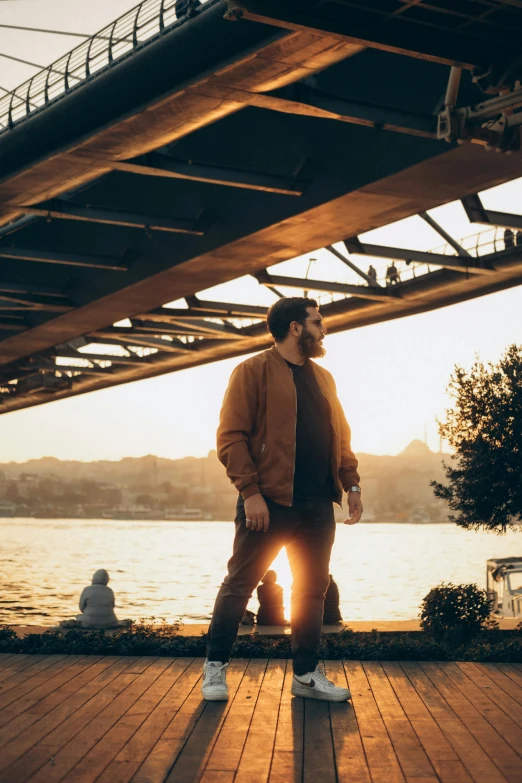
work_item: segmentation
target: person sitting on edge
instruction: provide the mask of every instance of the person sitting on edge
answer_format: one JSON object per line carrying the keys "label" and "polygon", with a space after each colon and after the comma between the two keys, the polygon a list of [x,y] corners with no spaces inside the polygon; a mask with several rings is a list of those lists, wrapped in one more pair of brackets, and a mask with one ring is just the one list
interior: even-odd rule
{"label": "person sitting on edge", "polygon": [[79,607],[82,613],[76,616],[76,620],[64,621],[59,625],[66,628],[73,627],[107,629],[130,625],[131,620],[119,621],[114,612],[115,598],[113,590],[108,586],[109,574],[105,569],[99,569],[94,573],[91,585],[84,588],[80,596]]}
{"label": "person sitting on edge", "polygon": [[339,605],[340,601],[339,589],[331,573],[329,576],[330,580],[325,597],[324,604],[323,625],[343,623]]}
{"label": "person sitting on edge", "polygon": [[278,626],[287,624],[284,614],[283,599],[283,590],[281,586],[276,583],[277,575],[274,570],[268,570],[263,577],[260,584],[257,589],[257,595],[259,602],[259,610],[257,616],[257,625],[271,625]]}

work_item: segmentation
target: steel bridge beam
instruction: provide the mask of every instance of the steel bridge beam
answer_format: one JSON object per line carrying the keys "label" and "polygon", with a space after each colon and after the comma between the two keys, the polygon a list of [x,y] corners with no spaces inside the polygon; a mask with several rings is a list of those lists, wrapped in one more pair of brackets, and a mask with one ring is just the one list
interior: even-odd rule
{"label": "steel bridge beam", "polygon": [[[367,27],[355,21],[330,14],[321,13],[320,9],[315,13],[304,9],[301,0],[234,0],[229,0],[229,9],[225,17],[231,21],[243,19],[299,32],[306,32],[366,47],[379,49],[447,65],[455,65],[469,69],[490,63],[492,54],[498,60],[505,59],[506,53],[499,44],[484,40],[483,50],[477,55],[477,45],[465,35],[453,30],[451,35],[444,35],[438,32],[432,33],[430,27],[426,29],[404,17],[394,17],[395,24],[379,24],[377,16],[376,24]],[[380,20],[389,19],[389,15],[383,15]]]}
{"label": "steel bridge beam", "polygon": [[480,266],[477,262],[481,260],[473,258],[473,264],[458,256],[447,256],[436,253],[362,243],[356,238],[344,240],[349,252],[355,255],[364,255],[395,260],[402,260],[430,264],[465,273],[480,274],[495,274],[495,269],[486,261],[482,258],[484,266]]}
{"label": "steel bridge beam", "polygon": [[198,225],[198,219],[189,219],[129,212],[74,204],[65,200],[55,199],[46,204],[19,207],[26,213],[52,219],[64,219],[123,226],[177,233],[191,234],[197,236],[203,236],[204,232]]}
{"label": "steel bridge beam", "polygon": [[[184,332],[188,329],[192,330],[196,333],[200,331],[226,335],[234,337],[241,336],[241,332],[234,326],[206,321],[201,318],[201,314],[198,314],[198,318],[194,318],[187,320],[182,316],[177,316],[169,313],[168,308],[161,308],[136,316],[132,319],[133,325],[144,328],[143,323],[147,323],[147,328],[151,325],[157,323],[166,324],[182,328]],[[216,314],[210,317],[216,318]]]}
{"label": "steel bridge beam", "polygon": [[170,320],[159,325],[153,321],[139,320],[139,317],[133,324],[134,328],[142,332],[150,332],[174,336],[185,336],[204,337],[210,339],[242,339],[243,335],[232,327],[227,328],[218,324],[213,324],[206,322],[191,322],[188,324],[177,324]]}
{"label": "steel bridge beam", "polygon": [[370,287],[341,283],[274,275],[265,272],[256,274],[259,283],[266,286],[275,285],[282,288],[301,288],[307,290],[313,290],[324,291],[330,293],[339,293],[376,301],[388,300],[393,303],[400,303],[400,294],[394,289]]}
{"label": "steel bridge beam", "polygon": [[140,175],[181,179],[286,195],[299,196],[303,194],[303,183],[291,178],[226,168],[222,167],[176,160],[165,154],[154,152],[130,161],[105,161],[112,169]]}
{"label": "steel bridge beam", "polygon": [[0,258],[7,258],[25,260],[41,263],[90,268],[102,270],[124,272],[128,271],[128,267],[115,258],[74,253],[65,253],[56,251],[42,250],[32,248],[10,247],[0,245]]}
{"label": "steel bridge beam", "polygon": [[189,306],[189,310],[173,310],[171,311],[186,317],[190,318],[196,315],[199,317],[218,317],[222,315],[228,317],[265,318],[268,311],[268,307],[246,304],[239,304],[201,300],[196,296],[184,297]]}
{"label": "steel bridge beam", "polygon": [[68,299],[67,295],[59,288],[48,286],[40,286],[42,285],[27,282],[25,283],[17,283],[2,281],[0,279],[0,292],[3,293],[23,294],[47,296],[55,298],[61,298]]}
{"label": "steel bridge beam", "polygon": [[470,253],[466,250],[447,232],[443,228],[439,223],[426,212],[420,212],[419,216],[443,238],[451,246],[456,250],[459,256],[464,257],[472,257]]}
{"label": "steel bridge beam", "polygon": [[[150,363],[150,356],[143,357],[133,356],[123,356],[112,354],[102,354],[83,352],[79,352],[71,350],[56,349],[49,352],[49,355],[56,358],[79,359],[85,359],[92,362],[109,361],[113,364],[130,365],[141,365]],[[79,366],[77,369],[82,370]]]}
{"label": "steel bridge beam", "polygon": [[326,248],[329,252],[335,256],[351,269],[357,273],[361,277],[366,280],[367,283],[376,286],[379,284],[375,284],[366,273],[362,270],[348,258],[335,249],[333,246],[329,245]]}
{"label": "steel bridge beam", "polygon": [[[97,330],[97,331],[88,335],[88,340],[94,342],[111,345],[120,345],[124,347],[131,346],[154,348],[162,351],[180,353],[190,352],[194,350],[191,345],[187,345],[179,341],[169,341],[159,338],[136,332],[130,329],[126,331],[120,328],[113,327]],[[156,329],[156,333],[160,333],[161,330]]]}
{"label": "steel bridge beam", "polygon": [[37,310],[52,312],[67,312],[73,309],[74,306],[65,304],[62,302],[58,303],[49,298],[43,296],[9,293],[0,292],[0,310],[12,309]]}
{"label": "steel bridge beam", "polygon": [[475,194],[463,198],[461,201],[470,222],[488,225],[490,226],[508,228],[516,230],[522,230],[522,215],[501,212],[485,209],[479,196]]}
{"label": "steel bridge beam", "polygon": [[281,89],[274,93],[256,93],[237,90],[233,92],[234,99],[243,101],[249,105],[283,113],[333,120],[366,127],[398,132],[428,138],[436,138],[436,122],[433,116],[424,115],[369,103],[365,103],[329,94],[321,90],[298,83]]}

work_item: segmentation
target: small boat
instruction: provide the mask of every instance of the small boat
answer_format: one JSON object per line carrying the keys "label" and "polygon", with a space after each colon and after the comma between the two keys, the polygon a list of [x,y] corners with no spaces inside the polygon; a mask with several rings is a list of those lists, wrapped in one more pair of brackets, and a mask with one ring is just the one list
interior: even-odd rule
{"label": "small boat", "polygon": [[491,605],[491,612],[494,617],[522,617],[522,557],[505,557],[487,560],[487,592]]}

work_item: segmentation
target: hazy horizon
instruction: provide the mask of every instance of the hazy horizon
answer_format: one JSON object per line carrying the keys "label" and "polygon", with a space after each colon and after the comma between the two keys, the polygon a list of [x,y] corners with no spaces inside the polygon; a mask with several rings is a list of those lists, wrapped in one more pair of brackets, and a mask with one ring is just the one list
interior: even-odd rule
{"label": "hazy horizon", "polygon": [[[87,460],[75,459],[62,459],[49,454],[44,454],[38,457],[34,457],[24,460],[6,460],[0,461],[0,466],[14,464],[19,465],[23,465],[29,462],[36,462],[44,460],[56,460],[60,462],[78,462],[82,464],[88,464],[100,462],[105,462],[116,463],[128,459],[162,459],[171,461],[175,461],[187,459],[204,459],[209,457],[216,449],[209,450],[207,454],[201,455],[186,454],[182,456],[173,458],[162,456],[158,454],[149,453],[140,455],[125,455],[117,459],[95,458]],[[447,451],[436,451],[430,448],[424,441],[419,438],[415,438],[402,450],[395,454],[388,453],[384,454],[375,454],[370,452],[360,451],[355,451],[356,455],[378,457],[397,457],[402,455],[414,444],[418,443],[427,448],[430,453],[436,455],[440,453],[441,457],[450,456],[451,452]]]}

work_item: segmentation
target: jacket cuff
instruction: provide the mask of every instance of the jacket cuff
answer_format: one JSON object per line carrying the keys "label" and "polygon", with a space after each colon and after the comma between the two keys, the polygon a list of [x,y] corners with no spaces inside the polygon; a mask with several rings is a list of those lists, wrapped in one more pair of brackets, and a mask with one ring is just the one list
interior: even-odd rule
{"label": "jacket cuff", "polygon": [[245,487],[241,490],[241,494],[244,500],[248,499],[247,498],[256,494],[260,494],[260,489],[258,484],[252,483]]}
{"label": "jacket cuff", "polygon": [[341,482],[344,490],[347,492],[350,487],[356,485],[360,486],[361,483],[359,474],[356,472],[351,472],[348,479],[344,475]]}

